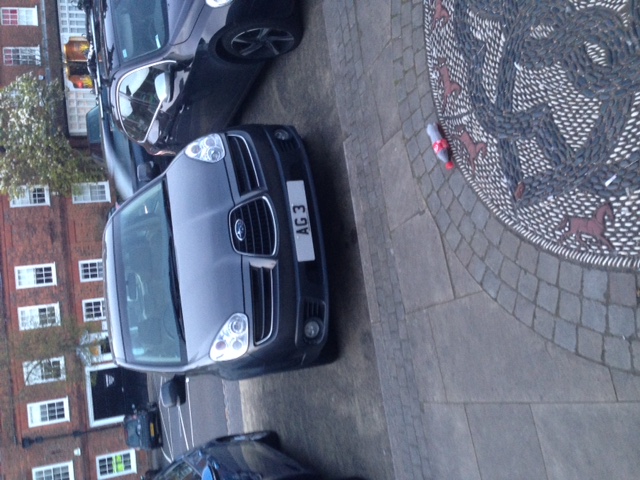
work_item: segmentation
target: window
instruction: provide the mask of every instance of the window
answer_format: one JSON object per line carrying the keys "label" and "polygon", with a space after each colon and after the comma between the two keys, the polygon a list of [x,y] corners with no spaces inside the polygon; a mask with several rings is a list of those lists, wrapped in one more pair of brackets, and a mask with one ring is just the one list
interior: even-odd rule
{"label": "window", "polygon": [[54,304],[40,305],[24,307],[19,307],[18,310],[19,326],[20,330],[27,330],[55,326],[60,325],[60,320],[59,303]]}
{"label": "window", "polygon": [[60,32],[63,37],[74,36],[80,36],[86,34],[86,23],[84,11],[78,8],[78,0],[58,0],[57,4],[58,6],[59,26]]}
{"label": "window", "polygon": [[33,480],[74,480],[73,466],[73,462],[67,462],[54,465],[50,465],[42,467],[39,467],[32,469],[32,476]]}
{"label": "window", "polygon": [[96,457],[98,475],[98,479],[104,479],[127,475],[136,472],[135,455],[133,450],[129,450],[107,455]]}
{"label": "window", "polygon": [[16,197],[11,199],[10,204],[11,207],[22,207],[44,205],[49,205],[50,203],[49,191],[48,187],[40,186],[33,187],[23,187],[21,193]]}
{"label": "window", "polygon": [[99,281],[103,279],[103,264],[101,259],[94,259],[96,260],[79,261],[80,281],[82,282]]}
{"label": "window", "polygon": [[104,298],[95,298],[93,299],[83,300],[82,304],[83,306],[83,314],[85,322],[90,321],[98,320],[102,320],[106,319],[106,309],[105,302]]}
{"label": "window", "polygon": [[32,8],[1,8],[1,24],[13,26],[21,25],[26,26],[37,26],[38,24],[37,10],[35,6]]}
{"label": "window", "polygon": [[102,363],[112,361],[113,357],[108,336],[106,332],[90,333],[83,339],[86,343],[82,342],[86,345],[89,345],[88,350],[82,351],[81,356],[85,365]]}
{"label": "window", "polygon": [[46,401],[27,404],[28,418],[28,423],[30,428],[57,423],[70,421],[69,411],[68,398],[62,398]]}
{"label": "window", "polygon": [[23,363],[23,369],[25,384],[30,385],[52,382],[66,379],[64,357],[55,357],[55,358]]}
{"label": "window", "polygon": [[41,65],[40,47],[3,47],[3,63],[8,66],[27,65],[32,65],[37,66]]}
{"label": "window", "polygon": [[43,265],[25,266],[21,266],[15,267],[16,288],[19,289],[48,286],[56,285],[57,281],[56,276],[55,264],[41,264]]}
{"label": "window", "polygon": [[72,200],[74,204],[87,203],[110,202],[110,195],[108,182],[98,182],[96,183],[82,183],[74,185]]}

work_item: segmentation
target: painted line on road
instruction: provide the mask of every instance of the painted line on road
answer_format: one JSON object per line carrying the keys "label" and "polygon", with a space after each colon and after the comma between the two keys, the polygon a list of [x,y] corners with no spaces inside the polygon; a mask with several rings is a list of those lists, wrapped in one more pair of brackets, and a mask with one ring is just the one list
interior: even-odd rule
{"label": "painted line on road", "polygon": [[189,407],[189,416],[191,435],[192,447],[195,446],[194,435],[194,428],[192,415],[192,411],[190,403],[190,380],[188,376],[186,379],[186,391],[187,403]]}

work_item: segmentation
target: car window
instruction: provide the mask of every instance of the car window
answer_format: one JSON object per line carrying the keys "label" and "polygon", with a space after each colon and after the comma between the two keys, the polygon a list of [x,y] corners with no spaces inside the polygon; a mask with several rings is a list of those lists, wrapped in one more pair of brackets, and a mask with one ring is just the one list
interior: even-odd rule
{"label": "car window", "polygon": [[167,41],[166,1],[162,0],[121,0],[114,3],[111,13],[117,37],[117,51],[123,63],[152,52],[161,48]]}
{"label": "car window", "polygon": [[157,182],[120,208],[118,214],[114,219],[120,246],[117,277],[122,327],[127,360],[135,364],[152,365],[180,365],[185,346],[181,330],[180,312],[175,303],[175,287],[170,276],[176,273],[172,271],[173,259],[169,220],[162,182]]}
{"label": "car window", "polygon": [[184,462],[178,462],[171,466],[166,470],[155,477],[154,476],[155,480],[200,480],[201,476],[197,473],[195,469],[188,464]]}

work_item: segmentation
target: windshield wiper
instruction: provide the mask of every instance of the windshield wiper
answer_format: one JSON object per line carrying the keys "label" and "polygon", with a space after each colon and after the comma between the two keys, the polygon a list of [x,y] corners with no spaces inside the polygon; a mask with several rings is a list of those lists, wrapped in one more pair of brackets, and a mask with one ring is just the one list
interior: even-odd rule
{"label": "windshield wiper", "polygon": [[169,279],[172,302],[174,308],[177,330],[182,340],[186,342],[186,337],[183,323],[179,285],[177,266],[173,237],[169,198],[166,182],[162,181],[163,191],[163,199],[164,207],[167,223],[167,227],[169,254]]}
{"label": "windshield wiper", "polygon": [[169,255],[170,259],[169,264],[169,271],[171,296],[175,314],[177,329],[179,334],[183,341],[186,341],[183,321],[182,316],[181,304],[179,286],[174,248],[173,243],[173,237],[171,233],[169,233]]}

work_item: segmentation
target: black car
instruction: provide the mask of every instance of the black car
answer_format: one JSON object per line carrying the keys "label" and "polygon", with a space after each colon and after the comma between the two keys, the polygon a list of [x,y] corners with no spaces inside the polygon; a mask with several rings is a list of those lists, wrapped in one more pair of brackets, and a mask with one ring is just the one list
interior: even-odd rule
{"label": "black car", "polygon": [[211,441],[182,455],[161,471],[151,475],[145,475],[145,480],[227,480],[250,479],[273,480],[321,480],[319,475],[286,455],[280,450],[278,436],[273,432],[267,431],[228,436]]}
{"label": "black car", "polygon": [[142,145],[152,154],[174,154],[195,138],[227,127],[267,60],[294,49],[302,39],[302,26],[296,0],[100,0],[93,3],[91,17],[99,24],[92,29],[102,38],[94,42],[96,47],[97,75],[109,91],[109,101],[116,124],[133,140]]}
{"label": "black car", "polygon": [[156,404],[152,404],[142,408],[135,409],[132,414],[125,416],[124,421],[124,427],[125,441],[127,446],[140,450],[149,450],[160,447],[162,443],[161,426],[159,410]]}
{"label": "black car", "polygon": [[311,365],[318,359],[328,339],[329,318],[328,277],[317,201],[309,162],[302,141],[293,127],[253,125],[240,127],[197,139],[178,154],[166,170],[117,209],[105,226],[103,252],[110,333],[114,362],[127,369],[183,375],[210,372],[228,379],[239,379]]}
{"label": "black car", "polygon": [[112,179],[121,200],[125,200],[167,167],[171,160],[172,156],[154,156],[150,154],[140,145],[132,141],[114,125],[110,111],[104,108],[105,102],[105,89],[100,89],[101,93],[98,97],[98,104],[86,114],[87,132],[91,157],[106,170]]}

